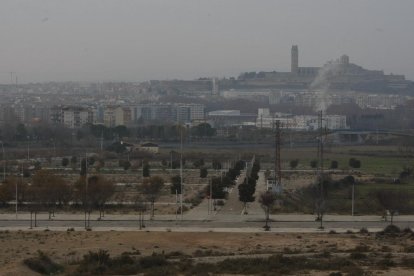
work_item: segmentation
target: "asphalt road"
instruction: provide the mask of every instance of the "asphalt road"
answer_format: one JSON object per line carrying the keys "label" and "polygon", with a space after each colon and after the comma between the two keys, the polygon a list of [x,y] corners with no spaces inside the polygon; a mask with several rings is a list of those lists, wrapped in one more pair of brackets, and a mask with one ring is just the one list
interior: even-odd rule
{"label": "asphalt road", "polygon": [[[149,228],[202,228],[214,230],[215,229],[227,228],[235,230],[245,228],[261,228],[264,224],[263,220],[232,221],[206,220],[180,220],[178,217],[178,220],[145,220],[145,225]],[[388,225],[388,222],[380,221],[325,221],[323,224],[326,229],[359,229],[363,228],[374,229],[381,229]],[[90,222],[90,228],[114,228],[112,229],[124,228],[132,230],[137,230],[139,226],[138,220],[100,220],[92,219]],[[37,226],[41,228],[80,228],[84,227],[84,220],[57,220],[41,219],[37,221]],[[317,221],[272,221],[270,224],[272,228],[301,229],[317,229],[321,223]],[[0,229],[19,228],[26,229],[30,227],[30,220],[23,219],[17,220],[0,220]],[[409,227],[414,227],[414,221],[403,221],[399,220],[394,223],[402,228]]]}

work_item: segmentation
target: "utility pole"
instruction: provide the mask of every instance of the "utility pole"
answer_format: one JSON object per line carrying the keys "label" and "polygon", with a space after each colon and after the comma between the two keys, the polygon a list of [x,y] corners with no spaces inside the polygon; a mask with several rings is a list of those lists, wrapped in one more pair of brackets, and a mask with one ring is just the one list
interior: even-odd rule
{"label": "utility pole", "polygon": [[317,207],[318,207],[317,218],[320,222],[320,229],[323,229],[323,215],[325,203],[324,194],[324,163],[323,165],[324,158],[323,153],[324,155],[324,145],[323,141],[324,137],[323,120],[323,111],[320,111],[318,115],[318,126],[319,130],[318,149],[317,155],[318,159],[318,173],[317,173],[319,185],[319,197]]}
{"label": "utility pole", "polygon": [[55,139],[52,139],[53,145],[53,157],[56,158],[57,157],[56,154],[56,144]]}
{"label": "utility pole", "polygon": [[353,181],[352,186],[352,206],[351,213],[353,217],[354,215],[354,208],[355,192],[355,184]]}
{"label": "utility pole", "polygon": [[212,184],[211,177],[208,178],[209,182],[209,191],[208,206],[208,215],[210,215],[211,211],[211,206],[212,190]]}
{"label": "utility pole", "polygon": [[100,143],[100,149],[102,155],[103,149],[103,131],[101,132]]}
{"label": "utility pole", "polygon": [[3,182],[5,182],[6,172],[6,167],[7,163],[6,165],[5,153],[3,141],[0,141],[2,147],[2,151],[3,165]]}
{"label": "utility pole", "polygon": [[29,162],[30,158],[30,136],[27,136],[27,159]]}
{"label": "utility pole", "polygon": [[[90,225],[90,211],[88,207],[91,207],[89,206],[88,191],[88,175],[87,177],[88,171],[88,164],[87,153],[85,153],[85,200],[85,228],[86,230],[89,229]],[[82,164],[82,160],[81,163]],[[80,166],[82,167],[82,165]],[[82,170],[82,168],[80,169]]]}
{"label": "utility pole", "polygon": [[260,119],[260,129],[264,128],[263,127],[263,114],[261,114]]}
{"label": "utility pole", "polygon": [[180,198],[180,209],[181,221],[183,218],[183,137],[182,128],[180,124],[180,191],[181,189]]}
{"label": "utility pole", "polygon": [[274,177],[276,192],[281,194],[282,190],[282,186],[281,177],[282,179],[281,170],[281,135],[280,122],[278,119],[276,122],[275,144],[275,165],[274,163],[275,169]]}
{"label": "utility pole", "polygon": [[170,172],[172,175],[172,165],[173,167],[172,163],[173,161],[172,156],[173,152],[171,150],[170,152]]}
{"label": "utility pole", "polygon": [[[16,195],[15,210],[15,217],[17,221],[18,218],[18,181],[16,181],[15,191]],[[23,169],[24,166],[22,162],[21,167],[21,185],[23,188],[23,178],[24,174]]]}
{"label": "utility pole", "polygon": [[176,188],[175,193],[176,191],[175,196],[175,202],[176,208],[175,219],[177,225],[178,215],[178,191]]}

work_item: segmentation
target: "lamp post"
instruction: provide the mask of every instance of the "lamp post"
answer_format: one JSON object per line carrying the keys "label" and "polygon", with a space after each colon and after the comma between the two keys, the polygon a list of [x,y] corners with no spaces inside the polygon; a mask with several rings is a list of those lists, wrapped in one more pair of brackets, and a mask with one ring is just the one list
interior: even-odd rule
{"label": "lamp post", "polygon": [[355,191],[355,182],[353,182],[352,185],[352,202],[351,213],[353,217],[354,215],[354,207]]}
{"label": "lamp post", "polygon": [[30,158],[30,136],[27,136],[27,159],[29,162]]}
{"label": "lamp post", "polygon": [[5,154],[3,141],[0,141],[2,147],[2,151],[3,167],[3,182],[5,181],[6,169],[6,165]]}
{"label": "lamp post", "polygon": [[85,230],[88,230],[90,227],[90,210],[88,192],[88,157],[86,152],[85,154]]}
{"label": "lamp post", "polygon": [[56,144],[55,139],[51,139],[51,140],[53,144],[53,157],[56,158]]}
{"label": "lamp post", "polygon": [[[16,181],[15,192],[15,196],[16,198],[15,203],[15,217],[17,221],[18,217],[18,181]],[[24,164],[22,162],[21,167],[21,182],[23,188],[24,167]]]}
{"label": "lamp post", "polygon": [[182,127],[180,124],[180,192],[181,190],[180,197],[180,210],[181,220],[183,220],[183,138]]}

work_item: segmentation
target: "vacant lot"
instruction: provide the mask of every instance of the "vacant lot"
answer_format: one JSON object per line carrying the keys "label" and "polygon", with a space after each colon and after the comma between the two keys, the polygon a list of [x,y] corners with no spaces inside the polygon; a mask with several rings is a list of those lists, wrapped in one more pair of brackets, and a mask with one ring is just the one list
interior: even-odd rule
{"label": "vacant lot", "polygon": [[[197,266],[193,263],[217,263],[216,267],[220,267],[220,262],[228,258],[267,258],[276,254],[286,259],[277,259],[288,263],[292,260],[307,259],[310,264],[316,260],[320,263],[327,260],[336,262],[337,266],[327,267],[320,267],[320,271],[310,270],[305,265],[303,270],[296,270],[294,274],[304,274],[328,275],[332,272],[344,271],[344,275],[362,270],[367,270],[388,275],[412,275],[414,271],[410,269],[414,263],[412,257],[414,245],[413,236],[410,232],[393,237],[379,237],[374,234],[351,233],[347,234],[304,234],[246,233],[189,233],[167,232],[61,232],[4,232],[0,232],[0,275],[36,275],[23,264],[23,260],[37,255],[37,250],[41,250],[54,261],[64,266],[65,270],[64,274],[74,273],[77,264],[88,251],[96,252],[101,249],[106,250],[112,256],[118,256],[123,253],[137,258],[155,253],[170,256],[186,256],[192,260],[190,265]],[[298,263],[297,267],[303,265]]]}

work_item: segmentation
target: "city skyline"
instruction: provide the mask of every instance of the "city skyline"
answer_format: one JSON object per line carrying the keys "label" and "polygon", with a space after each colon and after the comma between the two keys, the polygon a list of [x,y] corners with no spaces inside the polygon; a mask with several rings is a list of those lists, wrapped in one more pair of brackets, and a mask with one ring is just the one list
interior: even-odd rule
{"label": "city skyline", "polygon": [[409,12],[414,6],[411,1],[399,1],[397,5],[388,1],[319,1],[263,1],[259,3],[250,1],[196,1],[192,2],[178,1],[121,1],[76,1],[64,2],[44,1],[34,4],[29,1],[2,1],[1,17],[3,42],[0,46],[0,83],[10,83],[10,72],[14,72],[20,83],[54,81],[142,81],[154,79],[194,79],[200,77],[233,77],[244,71],[289,71],[290,65],[289,50],[292,44],[301,46],[301,66],[319,66],[344,54],[349,55],[354,62],[368,69],[383,70],[387,74],[404,74],[410,80],[414,79],[414,64],[408,57],[414,43],[407,35],[413,19]]}

